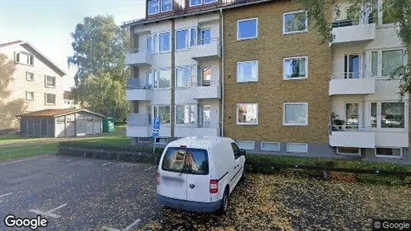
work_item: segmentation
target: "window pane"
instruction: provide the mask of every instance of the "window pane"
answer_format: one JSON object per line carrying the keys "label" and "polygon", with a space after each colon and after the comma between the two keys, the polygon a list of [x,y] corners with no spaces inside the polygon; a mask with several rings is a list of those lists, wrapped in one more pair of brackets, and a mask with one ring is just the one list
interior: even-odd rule
{"label": "window pane", "polygon": [[177,105],[176,108],[176,124],[191,124],[195,122],[195,114],[194,116],[195,106],[193,105]]}
{"label": "window pane", "polygon": [[265,151],[280,151],[280,143],[263,142],[262,142],[261,145],[261,149]]}
{"label": "window pane", "polygon": [[249,38],[253,38],[257,37],[257,21],[256,19],[252,19],[250,20],[240,21],[238,24],[238,29],[237,27],[238,33],[238,38],[241,39]]}
{"label": "window pane", "polygon": [[403,54],[402,50],[393,50],[391,51],[383,51],[382,54],[382,76],[389,76],[399,67],[403,64]]}
{"label": "window pane", "polygon": [[176,71],[176,86],[179,87],[190,87],[191,83],[192,76],[191,75],[191,67],[186,67],[182,68],[177,68]]}
{"label": "window pane", "polygon": [[46,97],[46,102],[49,104],[55,104],[55,95],[51,94],[47,94]]}
{"label": "window pane", "polygon": [[161,52],[170,51],[170,32],[166,32],[168,33],[163,33],[159,35],[159,51]]}
{"label": "window pane", "polygon": [[162,11],[170,11],[172,7],[172,1],[170,0],[162,0],[161,12]]}
{"label": "window pane", "polygon": [[171,74],[171,70],[169,69],[165,70],[159,70],[155,72],[156,74],[156,83],[158,83],[158,84],[157,88],[169,88],[170,86]]}
{"label": "window pane", "polygon": [[258,81],[258,62],[256,61],[249,61],[247,62],[239,62],[238,64],[237,71],[237,82],[241,82]]}
{"label": "window pane", "polygon": [[146,48],[149,53],[151,53],[153,51],[152,46],[152,38],[150,37],[148,37],[146,41]]}
{"label": "window pane", "polygon": [[299,124],[303,125],[307,124],[307,105],[303,104],[285,104],[285,124]]}
{"label": "window pane", "polygon": [[196,174],[207,175],[209,171],[208,156],[207,151],[202,149],[193,149],[189,148],[185,149],[181,149],[176,147],[169,147],[166,152],[163,159],[162,168],[164,171],[181,172],[191,174]]}
{"label": "window pane", "polygon": [[210,105],[203,105],[202,108],[202,113],[203,123],[208,124],[210,123],[211,107]]}
{"label": "window pane", "polygon": [[240,123],[257,124],[257,104],[238,104],[237,106],[237,110],[238,118],[237,122]]}
{"label": "window pane", "polygon": [[190,0],[190,4],[191,6],[200,5],[202,4],[202,0]]}
{"label": "window pane", "polygon": [[208,30],[202,30],[201,33],[201,44],[210,44],[211,40],[211,33],[210,29],[206,29]]}
{"label": "window pane", "polygon": [[154,14],[159,12],[159,4],[158,0],[152,0],[154,1],[149,1],[149,14]]}
{"label": "window pane", "polygon": [[359,123],[358,115],[359,111],[359,107],[358,103],[347,103],[346,106],[346,125],[349,126],[347,125],[354,126],[351,128],[357,128]]}
{"label": "window pane", "polygon": [[197,44],[197,30],[195,28],[191,28],[193,29],[190,29],[191,37],[190,46],[198,45]]}
{"label": "window pane", "polygon": [[306,77],[306,58],[297,58],[295,59],[285,59],[284,62],[284,72],[286,76],[286,78],[299,78]]}
{"label": "window pane", "polygon": [[204,3],[208,3],[217,2],[217,0],[204,0]]}
{"label": "window pane", "polygon": [[338,148],[337,152],[339,153],[346,154],[360,154],[360,149],[355,147],[336,147]]}
{"label": "window pane", "polygon": [[371,103],[371,126],[372,128],[376,128],[377,126],[377,103]]}
{"label": "window pane", "polygon": [[404,107],[404,103],[398,103],[381,103],[381,127],[384,128],[404,128],[404,120],[405,116]]}
{"label": "window pane", "polygon": [[183,49],[188,48],[188,30],[180,30],[182,31],[177,31],[176,36],[176,49]]}
{"label": "window pane", "polygon": [[155,106],[154,109],[155,116],[158,116],[160,118],[161,122],[161,124],[169,124],[170,122],[170,106]]}
{"label": "window pane", "polygon": [[204,67],[206,68],[202,68],[202,86],[210,86],[211,82],[211,68],[209,67]]}
{"label": "window pane", "polygon": [[385,148],[376,148],[376,155],[394,156],[401,156],[401,149]]}
{"label": "window pane", "polygon": [[374,77],[376,77],[378,73],[378,53],[379,52],[376,51],[372,52],[372,63],[371,68],[373,78]]}
{"label": "window pane", "polygon": [[286,14],[284,20],[284,24],[285,22],[284,28],[286,33],[291,32],[305,31],[307,28],[307,23],[306,12],[298,12],[300,13],[296,13]]}

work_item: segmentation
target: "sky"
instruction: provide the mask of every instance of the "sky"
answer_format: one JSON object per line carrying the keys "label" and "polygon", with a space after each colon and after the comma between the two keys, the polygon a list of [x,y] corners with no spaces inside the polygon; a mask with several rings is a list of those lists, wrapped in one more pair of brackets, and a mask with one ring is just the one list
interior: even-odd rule
{"label": "sky", "polygon": [[145,17],[145,0],[0,0],[0,43],[4,43],[19,40],[27,41],[68,74],[64,78],[64,88],[68,90],[74,85],[74,75],[77,69],[72,67],[68,70],[67,58],[73,54],[73,50],[71,45],[72,39],[70,33],[74,32],[76,24],[82,22],[83,17],[101,15],[113,15],[117,24],[121,25],[122,22]]}

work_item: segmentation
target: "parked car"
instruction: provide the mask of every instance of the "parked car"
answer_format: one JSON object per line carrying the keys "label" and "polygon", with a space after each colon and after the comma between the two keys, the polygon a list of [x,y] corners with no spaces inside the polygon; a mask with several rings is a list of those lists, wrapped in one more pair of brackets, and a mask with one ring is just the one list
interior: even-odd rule
{"label": "parked car", "polygon": [[160,204],[168,207],[190,211],[203,212],[217,212],[220,214],[225,214],[228,208],[229,196],[244,175],[245,151],[239,148],[235,141],[230,138],[224,137],[188,137],[179,139],[168,144],[163,153],[160,160],[157,175],[157,199]]}

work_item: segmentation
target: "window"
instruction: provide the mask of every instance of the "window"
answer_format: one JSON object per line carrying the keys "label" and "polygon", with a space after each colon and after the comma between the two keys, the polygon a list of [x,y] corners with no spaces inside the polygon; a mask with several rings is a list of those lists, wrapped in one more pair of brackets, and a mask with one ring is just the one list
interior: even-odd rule
{"label": "window", "polygon": [[381,103],[381,128],[405,128],[405,107],[404,103],[398,102],[393,102],[391,103]]}
{"label": "window", "polygon": [[216,2],[219,0],[204,0],[204,4],[207,4]]}
{"label": "window", "polygon": [[154,117],[159,117],[161,121],[161,124],[170,124],[170,106],[153,106],[154,112]]}
{"label": "window", "polygon": [[347,103],[345,104],[346,118],[346,122],[347,128],[358,128],[359,122],[359,104],[357,103]]}
{"label": "window", "polygon": [[201,30],[200,31],[200,42],[198,42],[202,45],[210,44],[211,40],[211,30],[209,29],[203,29]]}
{"label": "window", "polygon": [[196,74],[197,70],[196,67],[177,67],[176,70],[176,87],[189,87],[194,83],[196,83]]}
{"label": "window", "polygon": [[166,32],[164,33],[160,33],[159,36],[159,46],[158,51],[161,52],[166,52],[170,51],[170,32]]}
{"label": "window", "polygon": [[307,15],[306,11],[297,11],[299,12],[295,12],[285,13],[283,17],[283,33],[286,34],[297,33],[302,32],[306,32],[308,26]]}
{"label": "window", "polygon": [[237,82],[258,82],[258,61],[256,60],[252,61],[248,61],[238,62],[237,65]]}
{"label": "window", "polygon": [[258,123],[258,104],[254,103],[240,103],[238,104],[237,105],[237,125],[257,125]]}
{"label": "window", "polygon": [[190,0],[190,6],[197,6],[202,4],[202,0]]}
{"label": "window", "polygon": [[181,30],[176,32],[176,48],[177,50],[182,49],[187,49],[189,46],[189,30],[187,29],[185,30]]}
{"label": "window", "polygon": [[[171,74],[171,69],[157,69],[159,70],[155,70],[152,72],[147,72],[149,85],[155,86],[153,87],[156,88],[170,88]],[[153,74],[154,72],[154,76]]]}
{"label": "window", "polygon": [[276,152],[280,151],[280,143],[276,142],[261,142],[261,150],[264,151],[276,151]]}
{"label": "window", "polygon": [[208,155],[207,151],[203,149],[184,148],[172,147],[168,147],[164,155],[162,166],[162,170],[166,171],[175,172],[179,172],[188,174],[203,175],[208,175],[209,171]]}
{"label": "window", "polygon": [[284,58],[284,76],[283,74],[284,79],[303,79],[307,78],[308,69],[307,58],[308,57],[297,57],[293,58]]}
{"label": "window", "polygon": [[344,58],[344,74],[345,72],[344,78],[347,79],[358,79],[360,76],[359,70],[360,66],[360,56],[358,55],[345,55]]}
{"label": "window", "polygon": [[376,128],[377,126],[377,103],[371,103],[371,126],[372,128]]}
{"label": "window", "polygon": [[201,68],[201,86],[210,86],[211,84],[211,67],[205,67]]}
{"label": "window", "polygon": [[236,145],[238,144],[232,143],[231,144],[234,155],[235,159],[236,159],[241,156],[241,151],[239,147]]}
{"label": "window", "polygon": [[172,0],[162,0],[161,3],[161,11],[164,12],[171,11],[172,9]]}
{"label": "window", "polygon": [[372,59],[371,68],[372,76],[375,77],[377,76],[378,72],[378,53],[377,51],[373,51],[372,54]]}
{"label": "window", "polygon": [[257,18],[253,18],[251,19],[245,19],[237,21],[237,40],[240,40],[253,39],[258,37],[258,20]]}
{"label": "window", "polygon": [[46,104],[51,105],[55,105],[56,103],[56,95],[54,94],[45,94],[45,99],[46,97],[45,101],[46,99]]}
{"label": "window", "polygon": [[34,61],[34,56],[31,54],[24,52],[20,52],[18,53],[17,53],[15,58],[17,63],[19,63],[29,65],[33,65]]}
{"label": "window", "polygon": [[308,145],[304,143],[287,143],[286,146],[286,152],[293,153],[307,153],[308,151]]}
{"label": "window", "polygon": [[199,105],[198,108],[198,116],[199,126],[202,127],[210,127],[211,105]]}
{"label": "window", "polygon": [[195,123],[195,105],[176,105],[176,124],[191,124]]}
{"label": "window", "polygon": [[34,81],[34,73],[26,72],[26,80],[28,81],[32,81],[30,82]]}
{"label": "window", "polygon": [[26,92],[26,100],[29,101],[33,101],[34,99],[34,92]]}
{"label": "window", "polygon": [[308,103],[284,103],[284,118],[283,125],[288,126],[307,126],[308,124]]}
{"label": "window", "polygon": [[361,155],[361,149],[356,147],[337,147],[337,153],[340,154],[357,155]]}
{"label": "window", "polygon": [[159,0],[152,0],[148,2],[148,14],[150,15],[159,13]]}
{"label": "window", "polygon": [[239,148],[247,150],[254,150],[254,141],[236,141],[237,145],[238,143]]}
{"label": "window", "polygon": [[56,78],[52,76],[46,76],[46,87],[56,87]]}
{"label": "window", "polygon": [[389,157],[400,157],[402,156],[402,152],[401,148],[387,148],[379,147],[375,149],[375,152],[376,156]]}
{"label": "window", "polygon": [[155,143],[160,144],[167,144],[168,143],[168,139],[163,137],[156,137],[155,142]]}
{"label": "window", "polygon": [[391,50],[389,51],[382,51],[382,76],[386,77],[387,76],[391,76],[392,73],[399,67],[404,64],[403,54],[403,50]]}

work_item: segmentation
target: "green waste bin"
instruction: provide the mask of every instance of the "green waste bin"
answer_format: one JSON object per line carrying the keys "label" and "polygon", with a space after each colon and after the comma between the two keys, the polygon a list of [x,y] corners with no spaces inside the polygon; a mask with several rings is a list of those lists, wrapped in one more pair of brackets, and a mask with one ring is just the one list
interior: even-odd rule
{"label": "green waste bin", "polygon": [[114,132],[115,130],[114,124],[114,120],[113,117],[106,117],[103,121],[103,132]]}

